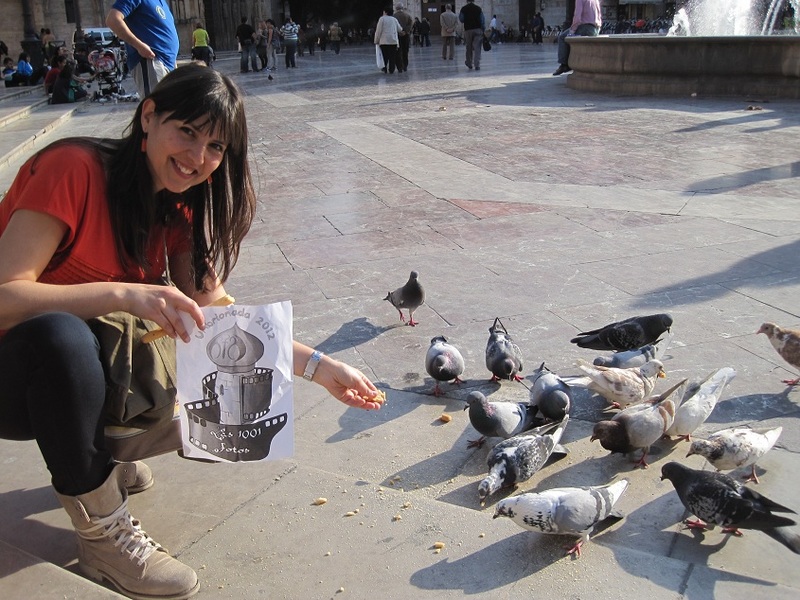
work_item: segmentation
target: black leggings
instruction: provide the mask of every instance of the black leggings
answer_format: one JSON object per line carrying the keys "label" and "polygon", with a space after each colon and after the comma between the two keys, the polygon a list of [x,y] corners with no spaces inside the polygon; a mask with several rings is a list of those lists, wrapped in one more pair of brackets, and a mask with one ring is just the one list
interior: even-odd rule
{"label": "black leggings", "polygon": [[36,440],[52,478],[52,484],[58,493],[73,496],[94,490],[106,480],[112,469],[112,457],[105,447],[104,430],[105,376],[99,356],[98,341],[85,322],[76,316],[65,313],[48,313],[28,320],[12,328],[0,341],[0,438],[15,440]]}

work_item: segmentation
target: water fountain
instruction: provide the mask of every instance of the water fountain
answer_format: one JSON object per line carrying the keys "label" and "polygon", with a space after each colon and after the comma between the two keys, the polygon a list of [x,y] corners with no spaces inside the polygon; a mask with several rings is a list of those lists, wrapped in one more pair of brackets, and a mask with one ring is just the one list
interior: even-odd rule
{"label": "water fountain", "polygon": [[[800,98],[800,37],[796,30],[776,32],[786,0],[772,0],[766,11],[761,7],[758,11],[754,0],[691,0],[677,13],[669,34],[633,34],[590,37],[570,37],[570,65],[574,71],[567,79],[567,86],[573,89],[624,95],[692,95]],[[800,0],[789,0],[796,15],[800,16]]]}

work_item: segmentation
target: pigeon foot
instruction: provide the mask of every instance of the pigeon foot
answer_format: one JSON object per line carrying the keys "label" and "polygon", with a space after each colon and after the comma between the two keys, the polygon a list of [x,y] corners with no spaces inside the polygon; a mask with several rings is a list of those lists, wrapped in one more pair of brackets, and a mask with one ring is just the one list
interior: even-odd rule
{"label": "pigeon foot", "polygon": [[485,442],[486,441],[486,437],[484,436],[480,436],[482,437],[476,440],[468,440],[468,448],[481,448]]}
{"label": "pigeon foot", "polygon": [[647,469],[649,466],[647,462],[646,463],[647,452],[644,452],[639,460],[634,465],[634,469],[638,467],[642,467],[643,469]]}
{"label": "pigeon foot", "polygon": [[708,527],[706,523],[698,519],[698,520],[687,519],[683,523],[690,529],[698,529],[706,531]]}
{"label": "pigeon foot", "polygon": [[581,548],[583,544],[583,540],[579,540],[574,546],[568,548],[566,555],[570,555],[575,554],[576,558],[581,558]]}
{"label": "pigeon foot", "polygon": [[795,386],[799,384],[800,384],[800,377],[793,379],[782,380],[782,382],[790,386]]}
{"label": "pigeon foot", "polygon": [[733,535],[737,537],[741,537],[744,535],[743,534],[738,528],[734,527],[727,527],[721,529],[722,534],[723,533],[728,533]]}
{"label": "pigeon foot", "polygon": [[755,465],[752,465],[751,475],[745,478],[744,479],[744,483],[747,483],[754,482],[757,484],[761,483],[760,482],[755,470]]}

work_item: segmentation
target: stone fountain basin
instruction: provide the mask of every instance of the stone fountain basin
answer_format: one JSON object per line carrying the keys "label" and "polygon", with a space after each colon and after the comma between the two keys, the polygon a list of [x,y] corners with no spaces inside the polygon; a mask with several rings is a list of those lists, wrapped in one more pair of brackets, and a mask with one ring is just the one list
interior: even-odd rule
{"label": "stone fountain basin", "polygon": [[567,37],[570,48],[569,64],[574,72],[567,77],[567,87],[576,90],[624,95],[686,95],[800,98],[800,36],[735,36],[677,37],[654,34]]}

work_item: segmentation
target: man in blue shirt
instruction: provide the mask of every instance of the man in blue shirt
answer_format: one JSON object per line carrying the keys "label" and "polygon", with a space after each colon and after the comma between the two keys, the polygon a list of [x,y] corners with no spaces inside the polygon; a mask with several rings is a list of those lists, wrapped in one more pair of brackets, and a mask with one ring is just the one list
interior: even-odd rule
{"label": "man in blue shirt", "polygon": [[179,46],[179,41],[174,19],[167,0],[116,0],[106,16],[106,24],[127,45],[128,68],[133,77],[138,89],[140,97],[144,98],[167,73],[175,68]]}

